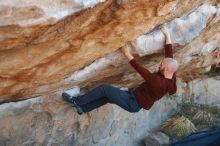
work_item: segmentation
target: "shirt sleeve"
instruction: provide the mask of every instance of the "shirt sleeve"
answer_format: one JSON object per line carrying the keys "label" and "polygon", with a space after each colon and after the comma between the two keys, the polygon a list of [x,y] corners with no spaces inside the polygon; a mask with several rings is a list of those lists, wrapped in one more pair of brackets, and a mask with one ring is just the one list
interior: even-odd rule
{"label": "shirt sleeve", "polygon": [[173,55],[172,44],[166,44],[165,47],[165,57],[173,58]]}
{"label": "shirt sleeve", "polygon": [[128,62],[132,65],[132,66],[145,80],[145,81],[150,83],[153,78],[153,74],[147,69],[142,65],[139,63],[133,58],[133,59]]}

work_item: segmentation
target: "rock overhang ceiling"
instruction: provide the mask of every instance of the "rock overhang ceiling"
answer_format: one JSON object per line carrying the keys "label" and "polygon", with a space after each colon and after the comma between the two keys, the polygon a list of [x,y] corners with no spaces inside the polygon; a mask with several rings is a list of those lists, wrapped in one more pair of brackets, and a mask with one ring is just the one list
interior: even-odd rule
{"label": "rock overhang ceiling", "polygon": [[[175,56],[181,64],[181,68],[177,75],[186,80],[192,79],[197,73],[209,71],[211,65],[219,63],[219,34],[220,30],[219,26],[219,1],[213,1],[191,0],[185,1],[174,0],[170,1],[160,0],[151,2],[146,0],[131,1],[127,0],[115,1],[111,0],[105,1],[93,1],[94,3],[87,3],[90,1],[75,1],[75,5],[70,1],[52,1],[48,0],[38,4],[23,2],[19,1],[23,9],[19,5],[15,5],[17,1],[4,1],[1,5],[1,13],[2,17],[0,31],[0,83],[1,81],[0,93],[1,101],[24,98],[37,95],[44,94],[73,86],[90,87],[101,82],[109,82],[121,86],[135,86],[142,80],[128,65],[125,58],[118,49],[128,41],[132,41],[134,48],[134,55],[147,67],[152,71],[156,70],[158,62],[162,56],[162,49],[164,39],[157,27],[162,24],[168,29],[175,44]],[[152,59],[139,58],[139,56],[146,56],[160,52]],[[53,3],[49,8],[45,7],[44,3]],[[71,11],[65,11],[76,7],[78,8]],[[49,13],[58,15],[49,15]],[[9,20],[12,15],[13,19]]]}

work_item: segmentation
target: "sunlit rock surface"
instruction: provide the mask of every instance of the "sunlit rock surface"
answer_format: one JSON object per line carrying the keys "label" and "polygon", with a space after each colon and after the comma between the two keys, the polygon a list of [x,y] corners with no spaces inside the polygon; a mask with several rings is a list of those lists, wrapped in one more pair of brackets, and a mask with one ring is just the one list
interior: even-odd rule
{"label": "sunlit rock surface", "polygon": [[[188,93],[194,101],[195,102],[200,104],[211,105],[217,106],[220,107],[220,97],[219,99],[220,91],[220,82],[219,78],[210,78],[206,79],[202,78],[204,79],[198,79],[194,80],[188,84],[189,91]],[[201,92],[202,91],[204,92]]]}
{"label": "sunlit rock surface", "polygon": [[93,7],[97,4],[101,2],[104,2],[106,0],[42,0],[44,1],[31,0],[25,1],[27,0],[5,0],[7,1],[2,0],[1,2],[0,0],[0,26],[13,25],[27,26],[30,25],[45,24],[54,23],[63,18],[74,13],[84,9]]}
{"label": "sunlit rock surface", "polygon": [[[204,4],[198,8],[194,11],[190,13],[179,18],[177,18],[163,25],[167,31],[171,34],[171,39],[173,43],[181,45],[184,45],[190,42],[200,34],[202,30],[206,27],[209,19],[213,19],[213,18],[216,14],[220,12],[220,7],[206,4]],[[161,51],[161,47],[162,49],[164,45],[164,37],[163,33],[159,30],[155,30],[151,32],[141,36],[136,39],[133,43],[139,55],[143,56],[147,54],[155,53],[157,51]],[[208,52],[208,53],[212,51],[209,46],[208,49],[210,50],[199,50],[201,51]],[[213,49],[215,49],[217,45],[217,40],[215,40],[215,46],[213,46]]]}
{"label": "sunlit rock surface", "polygon": [[[179,16],[181,20],[185,17],[187,21],[192,21],[191,15],[193,14],[197,18],[204,18],[200,26],[197,21],[188,24],[185,30],[192,36],[187,30],[196,27],[195,24],[201,27],[195,33],[209,33],[209,31],[203,28],[205,24],[207,29],[215,29],[212,38],[206,38],[206,40],[198,40],[197,44],[205,44],[207,39],[214,39],[208,41],[219,41],[217,32],[219,29],[219,7],[215,1],[211,1],[207,4],[202,1],[190,1],[184,2],[178,1],[166,3],[165,1],[157,2],[150,2],[142,0],[134,2],[132,1],[110,1],[100,3],[92,8],[71,15],[64,18],[55,24],[47,25],[31,25],[28,27],[23,27],[12,25],[8,25],[0,28],[0,79],[1,85],[0,89],[1,101],[28,97],[55,91],[61,88],[65,88],[77,85],[81,87],[85,87],[93,81],[97,82],[103,82],[104,77],[120,76],[127,71],[132,71],[130,66],[126,66],[127,62],[119,50],[127,41],[133,41],[141,35],[150,31],[156,31],[157,26],[167,23],[168,28],[175,27],[173,24]],[[70,77],[74,73],[87,68],[87,74],[92,76],[78,74],[77,77]],[[94,76],[94,66],[93,63],[98,64],[98,68],[101,68],[101,73],[99,70]],[[217,46],[215,42],[206,46],[212,50]],[[186,62],[191,59],[190,56],[182,58]],[[112,79],[112,83],[123,84],[120,80],[113,81]],[[186,40],[189,41],[194,41],[199,36],[192,35],[196,38]],[[164,7],[175,6],[175,9],[163,8]],[[181,49],[185,51],[192,49],[191,47]],[[179,46],[173,49],[176,50],[180,47],[186,47],[188,44],[184,46]],[[106,56],[112,56],[113,60],[109,57],[105,63]],[[201,13],[205,13],[204,17],[200,17]],[[72,78],[68,83],[67,78]],[[93,66],[90,70],[87,66]],[[128,81],[126,85],[133,83]],[[204,10],[211,8],[211,11]],[[155,59],[160,59],[158,55]],[[77,80],[80,75],[81,80]],[[157,45],[161,46],[162,42]],[[188,23],[184,20],[184,24]],[[138,52],[134,50],[134,54]],[[98,63],[100,59],[102,63]],[[105,74],[110,72],[112,74]]]}
{"label": "sunlit rock surface", "polygon": [[[151,1],[147,0],[110,0],[106,1],[102,0],[59,0],[53,1],[49,0],[41,1],[8,0],[0,2],[0,112],[0,145],[98,145],[131,146],[140,145],[149,132],[156,128],[176,111],[177,104],[190,97],[195,97],[195,101],[201,104],[219,105],[219,78],[202,78],[214,66],[220,66],[220,6],[218,0],[189,0],[185,1],[177,0],[168,1],[162,0]],[[132,53],[139,62],[153,72],[158,70],[159,63],[163,57],[164,38],[158,27],[163,25],[170,32],[173,43],[174,55],[181,66],[177,73],[178,79],[178,93],[172,97],[167,96],[155,103],[152,109],[148,111],[142,110],[138,113],[131,114],[114,105],[106,105],[83,116],[78,116],[74,110],[61,99],[61,93],[66,89],[71,94],[83,94],[102,83],[108,83],[121,88],[135,87],[145,80],[129,65],[128,61],[120,51],[120,47],[131,41],[133,45]]]}

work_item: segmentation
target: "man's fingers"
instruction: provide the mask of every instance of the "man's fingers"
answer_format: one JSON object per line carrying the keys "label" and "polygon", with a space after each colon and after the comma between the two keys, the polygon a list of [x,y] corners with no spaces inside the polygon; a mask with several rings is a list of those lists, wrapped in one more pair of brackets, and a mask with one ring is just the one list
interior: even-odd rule
{"label": "man's fingers", "polygon": [[127,42],[122,48],[121,46],[121,51],[126,54],[130,53],[131,49],[132,51],[132,46],[131,42]]}
{"label": "man's fingers", "polygon": [[164,27],[163,26],[160,30],[166,35],[170,35],[169,34],[168,30]]}
{"label": "man's fingers", "polygon": [[125,55],[126,51],[126,46],[125,48],[124,46],[120,48],[121,52],[123,52]]}

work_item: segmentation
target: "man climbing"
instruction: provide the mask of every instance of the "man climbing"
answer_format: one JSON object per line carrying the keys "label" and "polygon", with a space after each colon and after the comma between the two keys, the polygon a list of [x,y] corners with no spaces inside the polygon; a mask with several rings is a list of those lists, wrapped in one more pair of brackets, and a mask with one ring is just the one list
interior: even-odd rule
{"label": "man climbing", "polygon": [[161,29],[161,30],[165,37],[165,57],[162,61],[160,65],[159,71],[156,73],[152,73],[135,60],[130,51],[130,45],[125,45],[127,46],[121,48],[121,50],[126,57],[133,68],[143,77],[145,81],[140,84],[137,88],[132,88],[128,90],[121,90],[121,89],[108,84],[102,84],[85,94],[79,96],[73,97],[66,93],[62,93],[63,99],[70,103],[74,107],[75,107],[79,115],[86,113],[103,105],[109,103],[115,104],[128,111],[129,112],[138,112],[142,108],[147,110],[151,108],[155,101],[159,100],[161,98],[167,93],[172,94],[176,93],[177,89],[176,84],[176,77],[175,73],[178,69],[178,65],[177,61],[173,57],[171,40],[169,33],[165,29]]}

